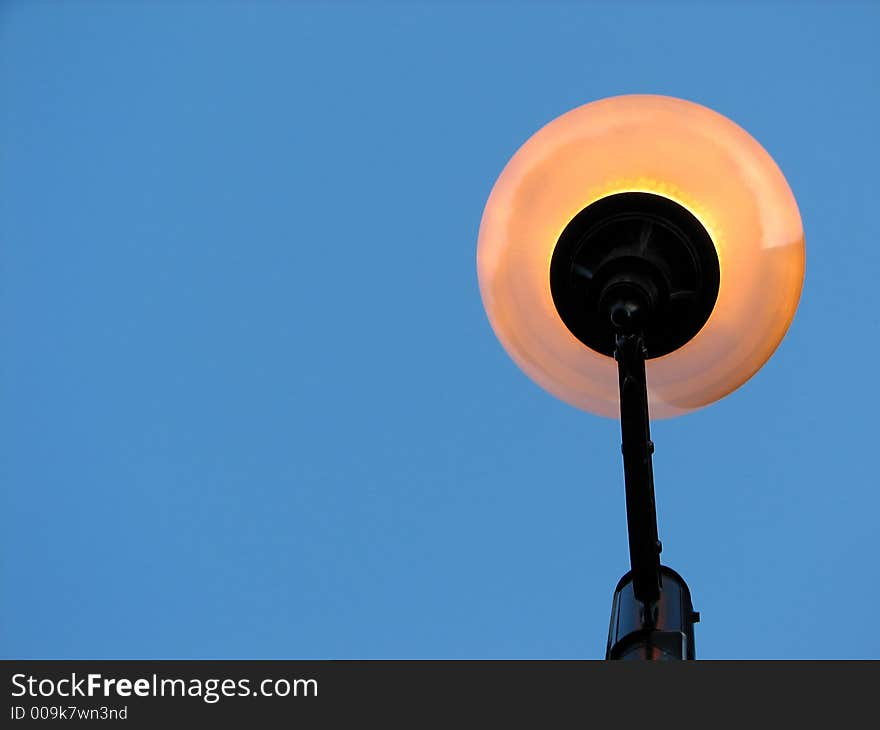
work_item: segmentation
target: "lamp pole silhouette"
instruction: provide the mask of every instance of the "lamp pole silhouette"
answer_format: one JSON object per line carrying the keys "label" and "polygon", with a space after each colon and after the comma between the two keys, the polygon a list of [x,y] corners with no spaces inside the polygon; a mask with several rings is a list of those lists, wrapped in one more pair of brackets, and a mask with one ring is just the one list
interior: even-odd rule
{"label": "lamp pole silhouette", "polygon": [[781,341],[796,311],[804,274],[804,234],[795,200],[779,168],[759,144],[732,121],[700,105],[668,96],[617,96],[580,107],[547,124],[520,148],[499,177],[484,210],[478,245],[478,272],[484,305],[496,335],[519,366],[541,386],[578,408],[620,419],[630,568],[615,588],[606,659],[693,659],[695,613],[686,583],[676,571],[661,564],[652,465],[651,414],[670,418],[704,406],[734,391],[763,365]]}

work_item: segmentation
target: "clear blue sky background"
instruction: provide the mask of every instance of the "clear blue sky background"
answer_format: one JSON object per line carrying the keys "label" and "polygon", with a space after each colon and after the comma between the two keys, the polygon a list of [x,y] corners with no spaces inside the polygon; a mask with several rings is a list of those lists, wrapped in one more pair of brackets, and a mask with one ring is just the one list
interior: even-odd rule
{"label": "clear blue sky background", "polygon": [[702,658],[879,657],[880,635],[870,631],[880,605],[877,454],[880,113],[878,3],[345,4],[341,3],[5,2],[0,9],[0,539],[2,546],[1,655],[20,658],[597,658],[603,656],[613,586],[628,566],[618,424],[574,410],[540,390],[507,358],[483,315],[475,271],[476,236],[484,202],[502,166],[531,132],[572,107],[609,95],[646,91],[693,99],[728,115],[752,133],[778,161],[799,200],[807,236],[807,276],[799,313],[775,357],[748,385],[706,410],[654,426],[658,507],[665,561],[686,576],[702,616],[696,646]]}

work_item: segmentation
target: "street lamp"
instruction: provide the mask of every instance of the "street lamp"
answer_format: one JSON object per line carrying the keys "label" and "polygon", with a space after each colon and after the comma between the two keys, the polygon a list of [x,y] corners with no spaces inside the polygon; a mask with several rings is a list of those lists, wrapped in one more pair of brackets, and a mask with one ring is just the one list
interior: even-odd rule
{"label": "street lamp", "polygon": [[782,339],[797,309],[804,273],[804,233],[795,199],[780,169],[757,141],[731,120],[701,105],[675,98],[650,95],[627,95],[600,100],[569,111],[540,129],[511,157],[489,196],[480,226],[477,256],[480,291],[492,328],[509,355],[540,386],[577,408],[621,420],[627,518],[631,569],[615,589],[606,658],[694,658],[693,624],[697,619],[685,581],[661,562],[654,499],[649,414],[661,418],[683,415],[720,399],[744,383],[767,361]]}

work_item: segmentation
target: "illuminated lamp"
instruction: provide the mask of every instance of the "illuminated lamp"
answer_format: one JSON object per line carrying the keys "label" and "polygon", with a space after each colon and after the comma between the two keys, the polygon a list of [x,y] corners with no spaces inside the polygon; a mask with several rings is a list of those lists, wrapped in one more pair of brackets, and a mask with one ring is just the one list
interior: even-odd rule
{"label": "illuminated lamp", "polygon": [[628,95],[599,100],[569,111],[538,130],[511,158],[492,189],[480,225],[477,260],[480,290],[486,312],[498,339],[517,365],[540,386],[572,406],[603,416],[621,418],[631,568],[615,592],[607,658],[693,658],[693,624],[696,619],[687,586],[677,573],[660,564],[654,496],[649,419],[678,416],[711,404],[741,386],[770,358],[790,325],[800,297],[805,263],[803,227],[794,197],[777,164],[755,139],[731,120],[699,104],[666,96]]}

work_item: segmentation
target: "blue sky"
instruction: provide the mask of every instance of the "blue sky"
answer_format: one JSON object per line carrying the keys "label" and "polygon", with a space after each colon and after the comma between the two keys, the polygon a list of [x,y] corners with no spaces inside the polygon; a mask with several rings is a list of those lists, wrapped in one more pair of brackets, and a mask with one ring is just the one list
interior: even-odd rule
{"label": "blue sky", "polygon": [[696,629],[701,658],[877,658],[880,636],[866,631],[880,604],[877,467],[878,254],[880,5],[873,3],[362,4],[6,1],[0,9],[0,539],[2,550],[0,645],[6,658],[601,658],[613,589],[628,564],[618,423],[574,410],[540,390],[506,356],[483,315],[475,271],[476,236],[484,202],[506,160],[541,124],[582,103],[620,93],[668,93],[708,105],[745,126],[777,160],[799,201],[807,237],[807,275],[799,313],[775,357],[744,387],[706,410],[654,425],[656,490],[664,561],[686,577],[704,621]]}

